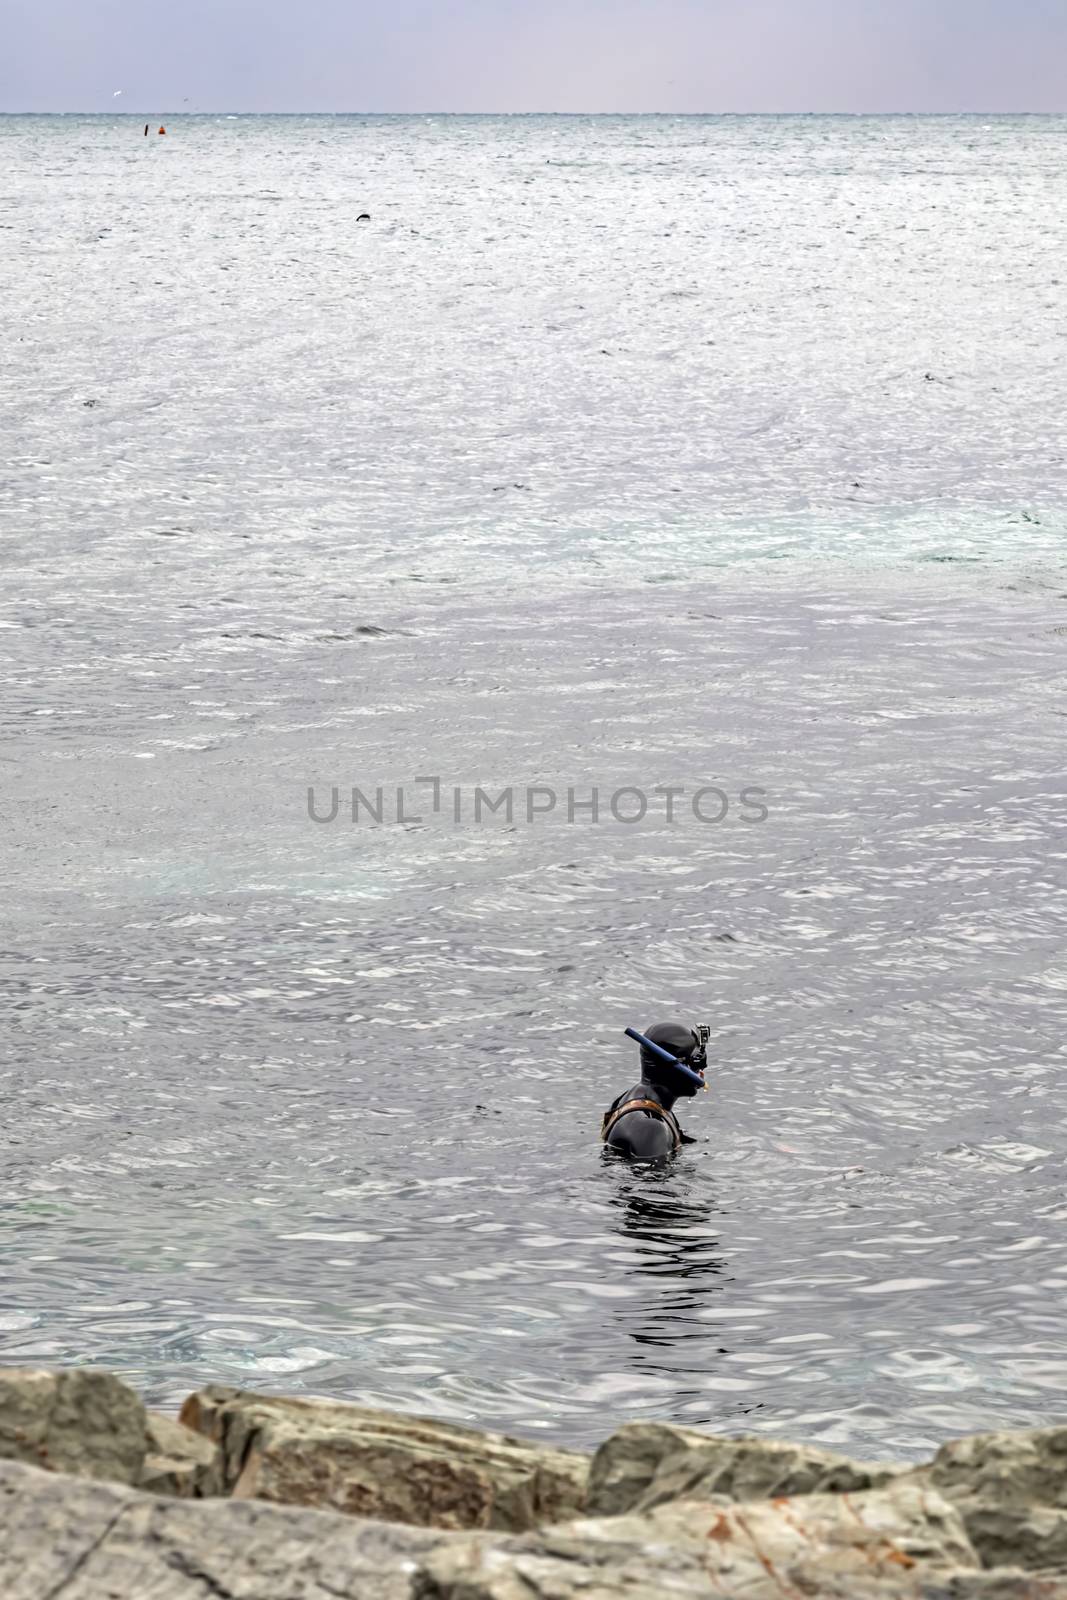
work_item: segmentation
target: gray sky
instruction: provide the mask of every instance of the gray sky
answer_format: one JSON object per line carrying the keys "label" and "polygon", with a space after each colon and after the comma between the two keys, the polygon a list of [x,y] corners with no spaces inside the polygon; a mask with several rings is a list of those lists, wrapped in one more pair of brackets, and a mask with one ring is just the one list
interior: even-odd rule
{"label": "gray sky", "polygon": [[1063,0],[449,0],[139,0],[3,0],[0,28],[0,110],[181,110],[200,110],[695,111],[1067,110],[1067,3]]}

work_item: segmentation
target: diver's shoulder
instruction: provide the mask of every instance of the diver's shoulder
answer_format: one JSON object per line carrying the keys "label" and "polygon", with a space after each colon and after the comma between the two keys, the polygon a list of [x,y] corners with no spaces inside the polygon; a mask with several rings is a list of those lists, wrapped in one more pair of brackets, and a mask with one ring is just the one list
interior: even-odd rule
{"label": "diver's shoulder", "polygon": [[626,1103],[636,1101],[643,1101],[649,1098],[648,1086],[638,1083],[622,1093],[611,1104],[608,1111],[614,1111]]}

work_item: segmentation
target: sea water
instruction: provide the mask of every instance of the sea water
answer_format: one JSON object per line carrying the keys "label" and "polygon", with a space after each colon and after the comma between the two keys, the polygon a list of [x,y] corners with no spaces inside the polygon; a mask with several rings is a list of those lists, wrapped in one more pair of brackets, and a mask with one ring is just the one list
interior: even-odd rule
{"label": "sea water", "polygon": [[[588,1445],[637,1417],[816,1440],[868,1454],[916,1455],[952,1434],[1067,1414],[1067,822],[1063,748],[1067,650],[1067,118],[179,117],[141,117],[0,117],[2,761],[0,1359],[109,1366],[166,1406],[204,1380],[348,1398]],[[629,1169],[600,1154],[599,1115],[636,1074],[624,1027],[677,1017],[712,1025],[708,1093],[681,1107],[694,1143],[668,1171]]]}

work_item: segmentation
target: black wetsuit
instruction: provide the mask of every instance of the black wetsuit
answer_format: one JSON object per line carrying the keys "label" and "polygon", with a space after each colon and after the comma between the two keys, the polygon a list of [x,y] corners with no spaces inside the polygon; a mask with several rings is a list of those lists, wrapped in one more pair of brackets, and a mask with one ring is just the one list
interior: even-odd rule
{"label": "black wetsuit", "polygon": [[[602,1139],[608,1147],[637,1160],[654,1161],[671,1156],[684,1142],[695,1142],[683,1133],[673,1113],[674,1102],[679,1098],[690,1098],[699,1090],[702,1079],[693,1077],[692,1066],[704,1071],[704,1054],[699,1034],[684,1024],[660,1023],[646,1029],[646,1039],[668,1051],[691,1069],[683,1073],[642,1045],[641,1052],[642,1081],[614,1101],[605,1116],[602,1126]],[[636,1102],[632,1110],[621,1110],[631,1102]]]}
{"label": "black wetsuit", "polygon": [[[673,1154],[682,1142],[693,1142],[682,1131],[672,1111],[675,1096],[661,1085],[643,1081],[615,1099],[605,1116],[605,1125],[610,1124],[604,1140],[609,1147],[635,1159],[647,1161],[661,1159]],[[637,1102],[634,1108],[612,1121],[613,1113],[630,1102]],[[647,1108],[647,1102],[662,1107],[664,1115]]]}

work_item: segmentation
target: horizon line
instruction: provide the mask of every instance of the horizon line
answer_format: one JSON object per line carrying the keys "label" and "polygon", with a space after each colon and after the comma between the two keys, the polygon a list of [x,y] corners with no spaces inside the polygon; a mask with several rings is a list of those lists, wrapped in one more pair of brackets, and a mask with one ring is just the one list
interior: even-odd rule
{"label": "horizon line", "polygon": [[[1067,116],[1067,108],[1052,110],[965,108],[930,110],[873,109],[861,111],[837,110],[791,110],[764,109],[701,111],[660,109],[656,110],[583,110],[553,111],[531,110],[465,111],[424,109],[398,110],[353,109],[345,110],[313,109],[236,111],[225,106],[189,109],[171,109],[164,106],[151,112],[151,116],[167,115],[173,118],[203,116],[250,117],[516,117],[599,117],[739,118],[772,116],[801,118],[820,117],[860,118],[869,117],[929,118],[970,116],[1007,117],[1048,117]],[[0,116],[23,117],[142,117],[147,111],[112,108],[69,108],[57,110],[0,109]]]}

